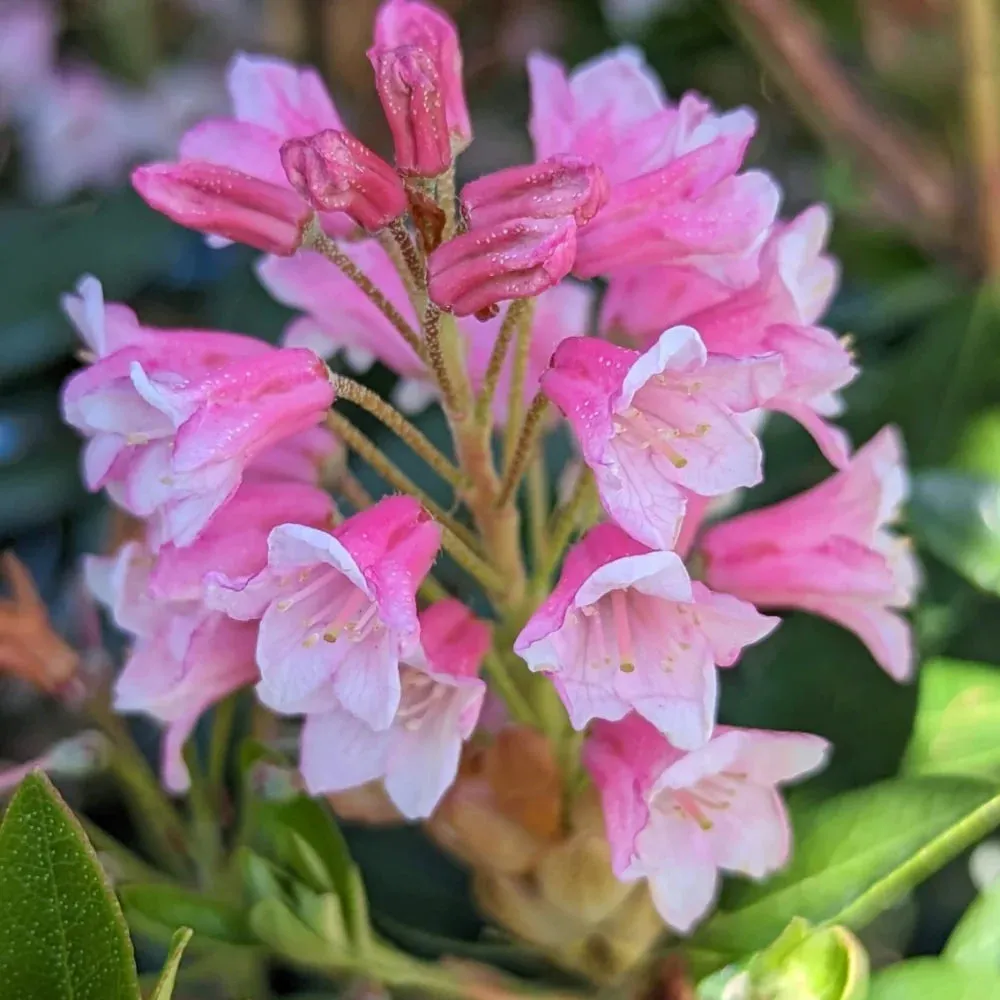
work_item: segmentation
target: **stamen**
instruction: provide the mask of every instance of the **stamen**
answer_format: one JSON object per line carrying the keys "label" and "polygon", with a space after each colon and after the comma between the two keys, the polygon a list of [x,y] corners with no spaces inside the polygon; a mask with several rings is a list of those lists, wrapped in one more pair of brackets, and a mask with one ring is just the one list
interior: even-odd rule
{"label": "stamen", "polygon": [[635,669],[635,656],[628,614],[625,592],[621,590],[614,590],[611,595],[612,612],[613,616],[619,657],[619,668],[626,673],[632,673]]}
{"label": "stamen", "polygon": [[683,812],[696,821],[701,829],[705,831],[711,830],[714,825],[701,809],[699,802],[690,792],[683,790],[674,790],[674,800]]}
{"label": "stamen", "polygon": [[335,642],[345,628],[350,628],[351,621],[368,598],[360,589],[354,588],[353,592],[341,605],[334,619],[325,626],[323,633],[324,640],[328,642]]}
{"label": "stamen", "polygon": [[637,438],[639,447],[643,449],[652,449],[664,456],[678,469],[683,468],[688,464],[688,460],[675,449],[669,442],[680,436],[678,432],[669,428],[658,428],[653,425],[645,413],[631,406],[627,411],[615,420],[616,429],[620,432],[631,429]]}

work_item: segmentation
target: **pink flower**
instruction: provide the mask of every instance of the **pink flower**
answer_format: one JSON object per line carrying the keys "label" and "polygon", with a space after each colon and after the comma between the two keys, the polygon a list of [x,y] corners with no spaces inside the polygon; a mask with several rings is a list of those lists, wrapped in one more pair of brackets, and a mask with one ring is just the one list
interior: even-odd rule
{"label": "pink flower", "polygon": [[[283,340],[287,347],[306,347],[325,358],[343,350],[348,365],[356,371],[366,371],[377,359],[401,376],[401,384],[397,389],[395,402],[407,411],[422,409],[433,397],[435,390],[426,368],[385,315],[333,264],[318,254],[301,254],[294,257],[265,257],[257,263],[257,273],[263,285],[276,300],[305,313],[286,326]],[[369,277],[415,329],[419,324],[405,286],[389,256],[375,240],[343,244],[341,248]]]}
{"label": "pink flower", "polygon": [[473,229],[444,243],[433,252],[429,261],[429,293],[435,303],[459,316],[485,312],[505,300],[533,297],[554,286],[570,272],[576,252],[576,225],[571,218],[551,219],[522,218],[503,222],[481,229]]}
{"label": "pink flower", "polygon": [[482,228],[518,218],[560,218],[571,216],[578,225],[586,223],[598,213],[608,199],[608,184],[601,169],[589,161],[575,156],[558,155],[534,164],[511,167],[488,174],[466,184],[461,191],[462,210],[471,228]]}
{"label": "pink flower", "polygon": [[[280,158],[280,147],[289,139],[304,138],[328,129],[343,129],[343,124],[319,73],[311,68],[300,68],[280,59],[240,53],[231,61],[227,74],[227,85],[233,105],[233,117],[204,120],[185,134],[180,145],[181,160],[204,161],[244,173],[284,188],[289,186]],[[339,214],[323,218],[324,229],[330,232],[347,232],[351,227],[349,220]]]}
{"label": "pink flower", "polygon": [[435,558],[441,531],[414,498],[393,495],[345,521],[330,533],[298,524],[279,525],[270,535],[268,567],[244,585],[244,615],[261,618],[257,657],[262,677],[257,694],[267,706],[284,713],[320,713],[341,707],[377,730],[389,727],[400,704],[399,662],[414,650],[419,636],[415,592]]}
{"label": "pink flower", "polygon": [[625,882],[646,878],[656,907],[669,927],[686,935],[709,910],[716,896],[719,870],[761,879],[780,869],[789,859],[791,831],[778,786],[806,777],[825,764],[828,742],[811,734],[718,727],[708,744],[687,754],[673,747],[646,721],[633,715],[618,723],[595,723],[583,759],[601,794],[614,873]]}
{"label": "pink flower", "polygon": [[695,329],[683,326],[668,329],[645,354],[591,338],[571,338],[560,344],[541,382],[544,391],[570,421],[585,460],[594,472],[604,510],[629,534],[653,548],[672,549],[686,505],[682,488],[700,495],[713,496],[760,482],[762,457],[759,442],[736,416],[760,406],[780,388],[782,375],[779,359],[774,355],[742,359],[708,355]]}
{"label": "pink flower", "polygon": [[704,99],[689,93],[675,107],[667,102],[658,83],[636,51],[626,47],[594,60],[567,77],[560,64],[541,54],[529,60],[532,95],[531,130],[539,160],[561,152],[585,157],[601,167],[611,184],[610,200],[595,220],[581,229],[575,272],[583,278],[617,271],[636,264],[698,262],[707,257],[748,254],[757,247],[775,217],[779,195],[773,180],[759,172],[738,173],[748,143],[756,127],[754,116],[744,108],[719,116]]}
{"label": "pink flower", "polygon": [[166,600],[149,586],[155,565],[154,557],[143,544],[132,542],[124,545],[114,557],[89,557],[84,566],[89,590],[112,611],[116,624],[134,637],[132,651],[115,685],[114,707],[118,712],[142,712],[167,725],[162,753],[164,782],[173,791],[185,791],[189,780],[181,752],[200,715],[216,702],[257,678],[254,660],[255,624],[236,621],[206,609],[195,592],[199,587],[177,587]]}
{"label": "pink flower", "polygon": [[705,743],[712,733],[717,703],[716,666],[731,667],[746,645],[764,638],[779,624],[779,619],[762,616],[749,604],[691,581],[681,559],[675,553],[648,549],[611,524],[598,525],[568,553],[559,582],[516,639],[513,647],[532,670],[550,675],[566,706],[573,726],[581,730],[594,718],[618,720],[634,709],[681,749],[694,749]]}
{"label": "pink flower", "polygon": [[412,654],[400,671],[401,699],[389,727],[377,731],[341,707],[307,717],[303,731],[301,768],[307,787],[314,794],[342,791],[381,778],[394,805],[410,820],[429,817],[457,774],[462,742],[470,737],[479,717],[487,687],[477,674],[490,640],[489,628],[459,601],[450,598],[432,605],[420,615],[420,649]]}
{"label": "pink flower", "polygon": [[368,54],[375,71],[376,86],[394,142],[396,167],[402,173],[431,178],[443,174],[451,167],[454,157],[444,104],[442,85],[437,65],[429,52],[414,45],[388,49],[373,47]]}
{"label": "pink flower", "polygon": [[460,153],[471,142],[472,132],[462,79],[462,55],[456,28],[452,21],[436,6],[416,0],[388,0],[381,5],[376,16],[373,52],[405,46],[413,46],[427,53],[434,66],[441,92],[444,113],[454,153]]}
{"label": "pink flower", "polygon": [[[524,388],[524,406],[528,406],[538,390],[542,374],[548,367],[554,351],[561,342],[570,337],[585,335],[588,329],[594,300],[593,288],[567,279],[536,298]],[[466,338],[468,365],[474,389],[478,391],[481,387],[492,351],[503,320],[498,316],[483,323],[475,319],[459,320],[459,328]],[[498,381],[493,404],[494,419],[498,425],[506,424],[513,351],[509,351]]]}
{"label": "pink flower", "polygon": [[326,471],[345,461],[345,451],[340,441],[324,426],[316,426],[282,439],[259,454],[244,471],[244,482],[296,482],[317,485],[321,482]]}
{"label": "pink flower", "polygon": [[895,428],[885,428],[853,456],[848,466],[814,488],[778,504],[741,515],[709,529],[702,543],[707,562],[706,578],[711,586],[768,608],[800,609],[821,615],[856,633],[880,665],[896,680],[906,680],[913,672],[913,650],[909,625],[897,611],[911,604],[918,582],[918,568],[906,540],[885,530],[897,515],[908,489],[901,440]]}
{"label": "pink flower", "polygon": [[101,354],[90,366],[70,377],[64,388],[62,401],[65,420],[90,438],[84,454],[85,481],[92,491],[106,486],[115,501],[137,517],[152,518],[152,543],[191,544],[213,515],[237,489],[247,466],[281,441],[314,427],[323,417],[334,396],[327,369],[311,351],[273,348],[259,341],[234,334],[144,328],[122,307],[111,305],[102,321],[98,288],[87,282],[83,297],[71,300],[70,312],[85,319],[84,336]]}
{"label": "pink flower", "polygon": [[401,180],[392,167],[349,133],[330,129],[307,138],[289,140],[281,146],[281,158],[288,180],[299,194],[315,208],[322,211],[343,211],[368,232],[377,232],[407,211],[407,198]]}
{"label": "pink flower", "polygon": [[830,217],[823,206],[813,206],[790,223],[776,226],[759,256],[755,279],[735,287],[690,267],[643,267],[612,278],[602,309],[602,326],[606,331],[633,337],[641,347],[655,339],[663,328],[681,322],[695,326],[710,351],[736,357],[774,352],[782,357],[786,377],[782,391],[768,401],[767,408],[787,413],[809,429],[830,461],[841,468],[849,460],[850,448],[844,433],[821,419],[839,412],[838,391],[858,374],[848,350],[830,331],[814,325],[825,311],[837,283],[837,264],[823,253]]}
{"label": "pink flower", "polygon": [[180,225],[223,239],[242,243],[270,253],[291,255],[301,246],[306,226],[312,217],[312,209],[296,194],[287,188],[259,180],[249,175],[205,162],[190,161],[182,163],[153,163],[136,168],[132,175],[133,187],[149,205]]}

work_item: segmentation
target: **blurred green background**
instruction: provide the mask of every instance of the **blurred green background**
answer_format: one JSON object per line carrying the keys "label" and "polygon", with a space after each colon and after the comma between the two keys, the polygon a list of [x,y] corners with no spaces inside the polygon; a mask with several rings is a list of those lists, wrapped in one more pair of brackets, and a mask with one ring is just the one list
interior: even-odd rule
{"label": "blurred green background", "polygon": [[[832,249],[842,263],[842,286],[826,325],[853,336],[863,375],[848,391],[844,424],[858,444],[889,421],[903,428],[915,474],[909,524],[927,574],[915,621],[923,654],[1000,664],[1000,229],[1000,115],[992,102],[994,45],[968,26],[970,4],[955,0],[447,0],[462,29],[476,141],[459,165],[465,178],[528,158],[526,54],[544,48],[574,64],[618,43],[641,44],[672,97],[696,88],[722,107],[749,104],[761,117],[750,160],[781,179],[787,215],[821,199],[835,210]],[[76,568],[81,553],[100,549],[114,532],[102,499],[85,495],[78,475],[78,440],[59,420],[57,388],[74,366],[74,337],[58,303],[83,272],[99,276],[108,299],[129,301],[150,324],[217,327],[276,339],[289,314],[258,287],[245,247],[216,251],[146,208],[126,186],[128,167],[149,158],[169,158],[183,129],[226,106],[223,70],[234,50],[259,50],[320,66],[347,122],[366,142],[386,152],[387,137],[365,57],[376,0],[0,0],[0,547],[13,546],[33,570],[64,631],[78,644],[86,641]],[[911,731],[918,686],[898,686],[884,676],[853,637],[827,624],[791,616],[773,640],[750,651],[723,687],[724,721],[821,732],[836,741],[835,761],[822,780],[827,788],[858,786],[895,772]],[[352,845],[366,870],[376,917],[404,938],[410,931],[471,941],[480,931],[460,873],[410,831],[353,832]],[[876,952],[934,952],[974,892],[963,857],[871,932]],[[829,474],[812,441],[792,422],[775,417],[766,431],[767,478],[749,502],[770,503]],[[22,759],[48,745],[63,723],[53,704],[0,680],[0,757]],[[86,806],[112,814],[116,805],[98,800]]]}

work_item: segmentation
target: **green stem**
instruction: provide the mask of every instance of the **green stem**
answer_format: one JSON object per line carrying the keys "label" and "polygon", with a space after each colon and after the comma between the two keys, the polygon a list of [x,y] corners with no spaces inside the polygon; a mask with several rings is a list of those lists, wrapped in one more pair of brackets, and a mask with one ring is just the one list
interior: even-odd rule
{"label": "green stem", "polygon": [[509,385],[509,398],[503,450],[504,468],[510,469],[513,462],[524,411],[524,385],[526,377],[534,310],[534,300],[525,300],[525,306],[518,310],[516,336]]}
{"label": "green stem", "polygon": [[528,469],[527,478],[527,502],[529,537],[531,546],[533,568],[537,569],[543,557],[546,543],[546,527],[549,514],[549,486],[543,451],[539,450],[535,454]]}
{"label": "green stem", "polygon": [[524,420],[521,432],[514,446],[513,454],[508,457],[508,461],[497,502],[497,507],[502,507],[509,503],[515,494],[526,467],[535,450],[543,416],[548,404],[548,399],[540,391],[535,397]]}
{"label": "green stem", "polygon": [[230,746],[235,720],[238,695],[234,693],[225,698],[216,706],[213,716],[209,753],[208,782],[217,806],[221,807],[225,796],[226,768],[228,762]]}
{"label": "green stem", "polygon": [[184,824],[145,758],[134,742],[125,723],[110,709],[105,692],[96,695],[87,706],[88,714],[108,737],[111,744],[110,770],[119,783],[128,803],[130,812],[151,852],[160,864],[173,875],[183,878],[189,874],[186,850],[187,836]]}
{"label": "green stem", "polygon": [[528,300],[514,300],[508,307],[492,349],[480,391],[476,400],[475,413],[477,423],[490,427],[492,419],[491,411],[498,381],[511,343],[515,332],[519,327],[521,315],[528,306]]}
{"label": "green stem", "polygon": [[367,387],[343,375],[333,375],[333,383],[338,398],[345,399],[360,407],[378,419],[405,443],[443,479],[455,488],[461,490],[466,486],[466,480],[461,471],[415,426],[400,414],[396,409]]}
{"label": "green stem", "polygon": [[491,686],[504,702],[512,717],[517,721],[528,725],[537,726],[540,720],[531,704],[516,682],[499,655],[491,650],[483,662]]}
{"label": "green stem", "polygon": [[912,857],[863,893],[850,904],[828,920],[827,924],[839,924],[855,930],[861,930],[876,917],[901,899],[915,885],[920,884],[967,848],[983,839],[1000,825],[1000,795],[996,795],[922,848]]}
{"label": "green stem", "polygon": [[424,289],[426,285],[426,273],[424,263],[416,246],[404,222],[399,218],[389,224],[390,242],[394,244],[398,251],[406,270],[415,289]]}
{"label": "green stem", "polygon": [[571,496],[551,517],[546,533],[548,544],[544,559],[535,574],[533,582],[535,589],[547,587],[550,575],[561,557],[574,531],[577,527],[582,512],[586,510],[594,495],[595,489],[593,473],[584,465],[580,471]]}
{"label": "green stem", "polygon": [[458,400],[449,367],[454,370],[454,365],[449,366],[442,341],[442,312],[433,302],[428,302],[424,320],[424,337],[431,368],[441,391],[444,407],[447,413],[455,412],[458,408]]}
{"label": "green stem", "polygon": [[361,269],[339,248],[335,242],[325,235],[314,220],[306,233],[303,245],[320,253],[343,272],[372,302],[386,317],[418,357],[426,363],[427,355],[423,342],[405,318]]}

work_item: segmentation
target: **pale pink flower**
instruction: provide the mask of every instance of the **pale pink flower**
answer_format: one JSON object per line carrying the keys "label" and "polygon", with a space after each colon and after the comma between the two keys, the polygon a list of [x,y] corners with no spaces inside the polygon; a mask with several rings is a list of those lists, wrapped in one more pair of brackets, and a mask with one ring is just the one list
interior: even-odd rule
{"label": "pale pink flower", "polygon": [[89,557],[85,563],[85,574],[91,593],[111,610],[116,624],[134,638],[132,650],[115,686],[114,708],[122,713],[143,712],[166,725],[162,751],[163,782],[173,791],[185,791],[189,779],[181,752],[198,719],[211,705],[258,677],[254,660],[255,624],[232,620],[223,614],[206,609],[194,592],[198,587],[178,586],[167,600],[149,587],[156,563],[153,554],[141,543],[129,542],[114,557]]}
{"label": "pale pink flower", "polygon": [[759,246],[776,214],[780,194],[772,179],[758,171],[738,172],[757,121],[746,108],[720,115],[698,95],[687,93],[677,105],[671,105],[636,49],[622,48],[583,65],[568,77],[559,62],[541,54],[529,58],[532,99],[531,130],[539,160],[560,152],[585,157],[601,167],[611,184],[610,201],[591,223],[581,228],[574,272],[583,277],[615,272],[635,264],[694,263],[720,255],[745,255]]}
{"label": "pale pink flower", "polygon": [[318,425],[334,399],[326,366],[311,351],[274,348],[256,339],[225,333],[154,329],[139,326],[127,309],[112,304],[102,319],[99,287],[87,282],[82,296],[70,299],[69,313],[84,321],[83,335],[99,356],[88,367],[70,377],[62,393],[64,418],[89,438],[84,454],[84,479],[91,490],[107,487],[114,501],[136,516],[150,518],[153,544],[189,544],[238,487],[246,467],[281,441]]}
{"label": "pale pink flower", "polygon": [[263,703],[280,712],[314,714],[341,707],[375,729],[389,727],[400,704],[399,663],[415,649],[419,635],[415,594],[436,556],[441,530],[414,498],[393,495],[346,520],[330,533],[303,525],[280,524],[270,535],[268,567],[243,586],[241,611],[245,617],[261,617],[257,657],[262,677],[257,693]]}
{"label": "pale pink flower", "polygon": [[[535,301],[524,385],[523,401],[526,408],[539,389],[541,376],[549,366],[553,353],[561,342],[570,337],[586,335],[594,302],[594,290],[588,285],[566,280],[538,296]],[[481,387],[493,348],[502,323],[500,315],[484,322],[471,318],[458,320],[458,325],[466,340],[468,366],[474,389],[478,391]],[[513,350],[508,352],[498,380],[493,402],[494,419],[498,426],[506,424],[509,401],[510,374],[513,363]]]}
{"label": "pale pink flower", "polygon": [[555,683],[575,729],[582,729],[594,718],[617,720],[634,710],[654,725],[677,747],[690,750],[705,744],[712,732],[717,704],[716,667],[733,666],[745,646],[768,636],[780,620],[761,615],[749,604],[691,581],[681,559],[673,552],[651,550],[632,539],[614,524],[597,525],[569,551],[558,584],[514,642],[514,649],[533,671],[546,673]]}
{"label": "pale pink flower", "polygon": [[575,257],[577,227],[571,216],[554,219],[521,218],[502,222],[463,233],[440,245],[431,255],[429,261],[429,295],[437,305],[461,317],[482,312],[489,315],[497,304],[507,300],[533,297],[552,287],[568,275]]}
{"label": "pale pink flower", "polygon": [[569,419],[585,460],[594,472],[602,504],[611,517],[633,537],[654,548],[671,549],[676,539],[685,507],[683,488],[707,497],[760,482],[762,457],[759,442],[737,415],[758,408],[778,391],[783,376],[777,355],[740,359],[709,355],[695,329],[681,325],[668,330],[643,354],[593,338],[574,338],[561,342],[553,357],[552,366],[541,378],[542,389]]}
{"label": "pale pink flower", "polygon": [[455,25],[438,7],[420,0],[387,0],[380,7],[375,19],[374,44],[368,55],[375,64],[382,53],[402,47],[411,47],[423,51],[432,66],[439,90],[441,106],[452,151],[456,155],[469,145],[472,137],[471,124],[465,98],[462,76],[462,54]]}
{"label": "pale pink flower", "polygon": [[912,675],[914,657],[910,627],[898,610],[911,605],[918,582],[918,568],[907,541],[886,529],[897,516],[908,490],[902,442],[895,428],[886,427],[854,455],[847,467],[812,489],[777,504],[738,516],[708,529],[702,543],[708,584],[767,608],[802,609],[827,618],[856,633],[880,665],[896,680],[905,680]]}
{"label": "pale pink flower", "polygon": [[368,232],[377,232],[407,212],[407,197],[400,178],[393,168],[351,134],[334,130],[327,130],[307,138],[287,140],[281,147],[281,160],[289,181],[298,193],[314,208],[321,211],[342,211]]}
{"label": "pale pink flower", "polygon": [[200,161],[187,161],[180,163],[152,163],[136,168],[132,174],[132,186],[150,206],[180,225],[229,241],[239,242],[270,253],[291,256],[302,246],[305,229],[313,215],[313,210],[300,196],[286,186],[280,186],[232,169]]}
{"label": "pale pink flower", "polygon": [[685,935],[709,912],[717,893],[720,871],[762,879],[786,865],[791,849],[791,829],[778,786],[809,776],[825,763],[829,744],[812,734],[718,727],[707,745],[688,753],[675,748],[646,721],[633,714],[618,723],[596,722],[584,750],[584,761],[601,794],[614,873],[624,881],[647,880],[656,907],[668,926]]}
{"label": "pale pink flower", "polygon": [[461,202],[464,215],[470,228],[482,228],[518,218],[560,218],[571,216],[578,225],[589,222],[600,210],[608,199],[608,183],[601,169],[586,159],[575,156],[557,155],[537,163],[511,167],[488,174],[466,184],[461,190]]}
{"label": "pale pink flower", "polygon": [[[180,158],[185,161],[203,161],[229,168],[281,187],[290,188],[280,158],[280,147],[289,139],[304,138],[328,129],[342,130],[344,126],[322,79],[316,69],[299,67],[277,58],[239,53],[232,60],[227,71],[227,84],[233,107],[233,117],[208,119],[199,123],[185,134],[180,143]],[[323,228],[332,233],[344,233],[353,227],[344,215],[332,214],[323,217]]]}
{"label": "pale pink flower", "polygon": [[400,671],[401,699],[390,726],[378,731],[341,707],[307,716],[302,735],[301,769],[308,789],[314,794],[342,791],[382,778],[389,797],[407,819],[418,819],[430,816],[457,774],[462,743],[473,733],[482,708],[487,686],[478,676],[479,667],[490,642],[490,628],[456,599],[450,598],[433,604],[420,615],[420,648],[406,660]]}
{"label": "pale pink flower", "polygon": [[[377,359],[402,377],[394,400],[407,411],[421,410],[435,395],[434,383],[424,365],[384,314],[338,267],[318,254],[300,254],[293,257],[266,257],[257,262],[257,273],[263,285],[275,299],[305,314],[292,320],[285,330],[283,340],[287,347],[305,347],[328,359],[341,350],[349,366],[356,371],[366,371]],[[376,285],[414,329],[419,323],[403,281],[386,251],[374,239],[343,244],[341,248]]]}
{"label": "pale pink flower", "polygon": [[774,352],[781,356],[786,378],[781,392],[768,401],[766,408],[785,412],[807,427],[833,465],[844,467],[851,451],[844,433],[821,419],[841,412],[837,392],[858,374],[848,349],[830,331],[814,325],[824,313],[836,287],[838,273],[836,263],[823,253],[830,217],[823,206],[813,206],[788,224],[777,225],[759,255],[754,279],[735,288],[692,267],[642,267],[612,278],[602,308],[602,328],[609,334],[628,337],[641,347],[655,340],[661,330],[678,322],[696,327],[710,352],[738,357]]}
{"label": "pale pink flower", "polygon": [[44,0],[16,0],[0,4],[0,120],[5,119],[9,113],[20,111],[25,100],[30,102],[33,92],[45,83],[53,72],[58,28],[52,5]]}

